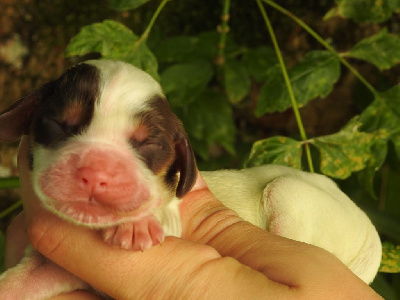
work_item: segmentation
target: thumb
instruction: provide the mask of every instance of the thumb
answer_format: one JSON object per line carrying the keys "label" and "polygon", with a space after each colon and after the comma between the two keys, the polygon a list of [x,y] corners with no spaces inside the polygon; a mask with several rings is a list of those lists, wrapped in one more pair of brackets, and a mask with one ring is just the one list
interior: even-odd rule
{"label": "thumb", "polygon": [[205,244],[216,235],[217,235],[227,227],[240,222],[244,222],[236,213],[228,208],[219,200],[212,193],[205,182],[200,172],[198,172],[197,179],[192,189],[188,194],[184,196],[180,205],[180,211],[183,230],[182,237],[189,240]]}

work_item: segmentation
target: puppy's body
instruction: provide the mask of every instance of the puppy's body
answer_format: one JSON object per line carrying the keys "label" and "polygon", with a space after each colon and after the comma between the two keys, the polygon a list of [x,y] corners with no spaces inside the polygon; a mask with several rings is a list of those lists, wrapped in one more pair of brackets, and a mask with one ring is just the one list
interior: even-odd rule
{"label": "puppy's body", "polygon": [[329,251],[338,258],[358,276],[367,283],[371,283],[375,276],[380,265],[382,248],[378,234],[368,217],[341,191],[333,181],[323,175],[307,173],[291,168],[275,165],[266,165],[261,167],[239,170],[228,170],[202,173],[207,184],[216,197],[222,201],[226,206],[235,211],[245,220],[257,226],[284,237],[314,245]]}
{"label": "puppy's body", "polygon": [[[72,68],[57,80],[22,99],[0,115],[0,140],[9,141],[18,140],[22,134],[30,134],[32,149],[32,174],[35,191],[46,208],[69,221],[102,231],[104,241],[128,250],[142,250],[161,243],[165,235],[180,236],[179,199],[191,189],[196,177],[196,162],[181,123],[170,110],[160,87],[149,75],[128,64],[114,61],[90,61]],[[234,210],[244,219],[255,225],[286,237],[320,246],[333,253],[366,282],[372,281],[379,266],[381,246],[375,229],[367,217],[327,177],[307,173],[281,166],[268,165],[261,167],[238,171],[202,172],[210,188],[225,205]],[[20,266],[7,272],[0,277],[0,292],[7,292],[17,300],[19,291],[15,289],[15,280],[21,280],[20,272],[28,272],[41,256],[34,252]],[[65,271],[66,276],[60,278],[65,281],[71,280],[71,285],[50,281],[50,286],[56,287],[67,286],[66,290],[53,288],[53,295],[69,289],[76,289],[78,280]],[[58,266],[48,263],[49,268],[63,273]],[[37,300],[45,295],[37,293]],[[46,274],[41,274],[45,285]],[[80,288],[87,287],[83,282]]]}

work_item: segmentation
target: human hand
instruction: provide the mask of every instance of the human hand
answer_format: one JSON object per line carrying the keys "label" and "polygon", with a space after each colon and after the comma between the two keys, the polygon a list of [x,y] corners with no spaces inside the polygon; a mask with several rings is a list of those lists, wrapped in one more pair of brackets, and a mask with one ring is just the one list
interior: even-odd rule
{"label": "human hand", "polygon": [[[259,298],[265,295],[270,299],[300,298],[337,299],[374,299],[379,297],[338,260],[322,249],[283,238],[272,234],[243,221],[232,211],[223,206],[210,192],[200,177],[192,191],[184,197],[181,207],[181,214],[183,229],[182,239],[167,237],[163,244],[142,252],[131,252],[112,247],[103,242],[98,232],[71,224],[42,209],[32,189],[27,160],[27,140],[25,136],[21,143],[19,159],[22,193],[29,238],[33,246],[44,255],[90,284],[117,299],[154,298]],[[95,299],[89,293],[76,292],[60,296],[64,299],[76,299],[77,293],[81,299]]]}

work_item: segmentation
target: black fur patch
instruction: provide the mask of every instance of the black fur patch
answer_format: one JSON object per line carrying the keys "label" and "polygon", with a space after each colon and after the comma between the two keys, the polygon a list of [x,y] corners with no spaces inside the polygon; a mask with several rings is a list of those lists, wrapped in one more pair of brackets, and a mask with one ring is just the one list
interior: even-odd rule
{"label": "black fur patch", "polygon": [[94,109],[94,104],[99,94],[99,71],[96,67],[86,64],[80,64],[65,72],[60,78],[43,86],[40,92],[41,102],[40,106],[34,116],[32,128],[36,142],[46,147],[57,147],[59,143],[65,140],[71,136],[79,133],[85,129],[89,124],[92,118]]}

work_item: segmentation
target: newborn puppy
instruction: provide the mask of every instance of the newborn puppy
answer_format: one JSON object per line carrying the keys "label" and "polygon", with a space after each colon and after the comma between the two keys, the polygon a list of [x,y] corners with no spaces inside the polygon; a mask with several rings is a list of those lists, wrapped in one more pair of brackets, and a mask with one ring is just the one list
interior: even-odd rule
{"label": "newborn puppy", "polygon": [[[181,198],[192,186],[196,178],[196,162],[180,121],[171,111],[159,85],[148,74],[123,62],[103,61],[93,61],[73,67],[59,78],[17,102],[0,117],[0,139],[8,141],[18,140],[23,133],[31,136],[31,154],[33,187],[45,207],[63,218],[75,223],[94,228],[103,228],[104,240],[128,250],[143,250],[161,242],[164,236],[160,221],[163,215],[157,208],[167,209],[179,219],[177,198]],[[165,228],[168,233],[180,234],[180,228]],[[133,230],[137,231],[134,240],[131,239]],[[170,226],[180,226],[178,222]]]}
{"label": "newborn puppy", "polygon": [[[17,102],[0,115],[0,141],[15,141],[25,134],[30,136],[31,147],[30,156],[34,189],[44,207],[70,222],[101,230],[104,241],[127,250],[144,250],[162,242],[165,235],[181,236],[181,225],[178,206],[180,198],[190,190],[196,179],[196,161],[181,123],[171,111],[159,85],[151,76],[125,62],[98,60],[85,62],[70,69],[58,79],[45,85]],[[204,179],[217,198],[247,221],[277,234],[324,248],[338,257],[357,275],[368,283],[372,281],[377,271],[381,257],[381,244],[376,230],[364,213],[326,177],[275,165],[266,166],[238,171],[203,172]],[[18,266],[4,273],[0,278],[0,294],[7,295],[12,299],[44,299],[60,293],[77,289],[88,288],[86,284],[50,261],[46,261],[46,269],[34,278],[28,276],[44,258],[32,249]],[[48,278],[51,272],[58,274],[57,280]],[[35,286],[36,293],[28,290]]]}

